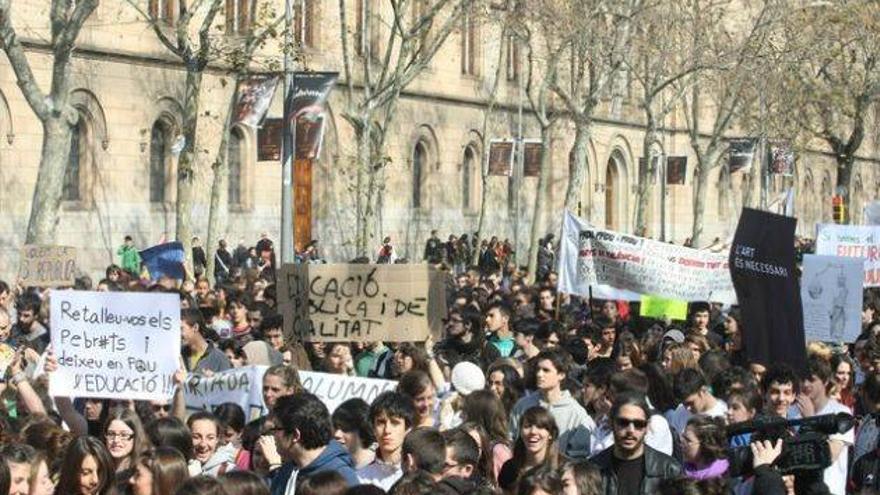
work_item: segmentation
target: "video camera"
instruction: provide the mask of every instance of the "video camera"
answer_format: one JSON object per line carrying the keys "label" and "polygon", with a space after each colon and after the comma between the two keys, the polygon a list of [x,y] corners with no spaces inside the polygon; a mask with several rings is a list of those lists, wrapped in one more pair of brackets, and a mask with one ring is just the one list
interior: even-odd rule
{"label": "video camera", "polygon": [[[790,420],[778,417],[760,417],[750,421],[728,425],[727,430],[728,439],[742,434],[751,433],[751,442],[768,440],[774,443],[779,439],[783,440],[782,454],[771,464],[784,475],[820,471],[831,465],[831,455],[827,440],[828,435],[844,433],[854,427],[854,417],[845,413],[837,413]],[[753,457],[749,446],[728,449],[731,476],[749,476],[753,469]]]}

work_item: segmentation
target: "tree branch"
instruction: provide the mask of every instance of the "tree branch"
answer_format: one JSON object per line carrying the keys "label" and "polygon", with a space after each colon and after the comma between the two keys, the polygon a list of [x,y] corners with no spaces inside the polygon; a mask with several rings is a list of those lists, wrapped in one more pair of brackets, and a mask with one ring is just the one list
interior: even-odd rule
{"label": "tree branch", "polygon": [[6,53],[18,83],[26,100],[38,118],[42,120],[49,118],[51,109],[47,103],[45,95],[39,87],[26,56],[24,49],[17,37],[17,33],[11,23],[11,0],[0,0],[0,46]]}

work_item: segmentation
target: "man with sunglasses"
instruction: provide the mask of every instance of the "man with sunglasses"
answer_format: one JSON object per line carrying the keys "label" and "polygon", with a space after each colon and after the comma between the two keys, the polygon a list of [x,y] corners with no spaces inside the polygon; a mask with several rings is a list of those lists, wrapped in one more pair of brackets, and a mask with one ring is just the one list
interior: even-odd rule
{"label": "man with sunglasses", "polygon": [[682,472],[680,464],[673,458],[644,444],[651,410],[644,399],[637,395],[623,395],[616,398],[610,412],[615,444],[590,459],[600,470],[602,478],[602,488],[600,493],[624,495],[644,495],[656,493],[662,480],[678,478]]}

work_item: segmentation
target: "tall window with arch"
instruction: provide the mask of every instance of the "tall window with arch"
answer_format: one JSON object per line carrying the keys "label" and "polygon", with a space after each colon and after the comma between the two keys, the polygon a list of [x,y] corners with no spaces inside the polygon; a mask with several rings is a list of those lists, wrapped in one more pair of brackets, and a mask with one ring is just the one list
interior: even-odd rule
{"label": "tall window with arch", "polygon": [[81,115],[72,129],[67,168],[66,168],[63,186],[63,199],[67,201],[79,201],[83,199],[82,188],[83,170],[87,162],[87,151],[86,128],[82,115]]}
{"label": "tall window with arch", "polygon": [[235,127],[230,133],[227,158],[228,164],[228,204],[231,206],[241,206],[243,197],[242,190],[242,172],[244,159],[243,152],[245,148],[244,143],[244,136],[240,128]]}
{"label": "tall window with arch", "polygon": [[425,144],[420,141],[415,145],[413,153],[412,168],[412,203],[414,208],[420,208],[424,206],[423,199],[423,184],[427,163],[427,150]]}
{"label": "tall window with arch", "polygon": [[161,203],[166,201],[166,192],[167,162],[169,154],[169,145],[168,140],[169,134],[167,125],[161,120],[157,120],[154,124],[151,131],[150,148],[150,166],[149,171],[150,201],[153,203]]}
{"label": "tall window with arch", "polygon": [[462,16],[461,39],[461,71],[463,75],[477,76],[477,71],[478,36],[477,27],[473,13],[467,12]]}
{"label": "tall window with arch", "polygon": [[474,210],[476,201],[474,191],[475,173],[478,161],[476,152],[473,145],[465,147],[462,165],[462,209],[466,211]]}
{"label": "tall window with arch", "polygon": [[307,47],[311,48],[316,46],[315,25],[316,27],[316,0],[294,0],[294,24],[293,28],[296,41],[303,47]]}
{"label": "tall window with arch", "polygon": [[179,9],[178,0],[149,0],[149,14],[152,19],[161,21],[167,25],[172,25],[176,22]]}
{"label": "tall window with arch", "polygon": [[250,27],[251,21],[250,17],[251,13],[251,0],[226,0],[226,30],[228,34],[246,34]]}

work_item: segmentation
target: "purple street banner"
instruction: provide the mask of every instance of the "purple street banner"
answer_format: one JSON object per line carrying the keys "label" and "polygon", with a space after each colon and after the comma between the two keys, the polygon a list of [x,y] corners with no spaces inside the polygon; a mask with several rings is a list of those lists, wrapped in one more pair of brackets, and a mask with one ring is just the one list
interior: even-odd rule
{"label": "purple street banner", "polygon": [[289,121],[293,134],[295,159],[315,159],[319,156],[323,140],[326,117],[326,102],[338,78],[338,72],[298,72],[294,74],[287,107],[289,114],[285,116]]}
{"label": "purple street banner", "polygon": [[256,128],[266,115],[278,85],[279,76],[271,76],[261,75],[251,77],[239,83],[237,90],[238,97],[235,108],[235,116],[234,123],[247,125]]}
{"label": "purple street banner", "polygon": [[804,324],[801,295],[797,275],[794,246],[794,236],[797,219],[754,209],[744,208],[741,214],[730,252],[730,271],[743,319],[743,346],[748,361],[768,365],[775,363],[786,363],[798,370],[802,369],[806,361]]}
{"label": "purple street banner", "polygon": [[758,142],[757,138],[733,138],[728,140],[728,168],[730,175],[739,171],[747,172],[751,168]]}

